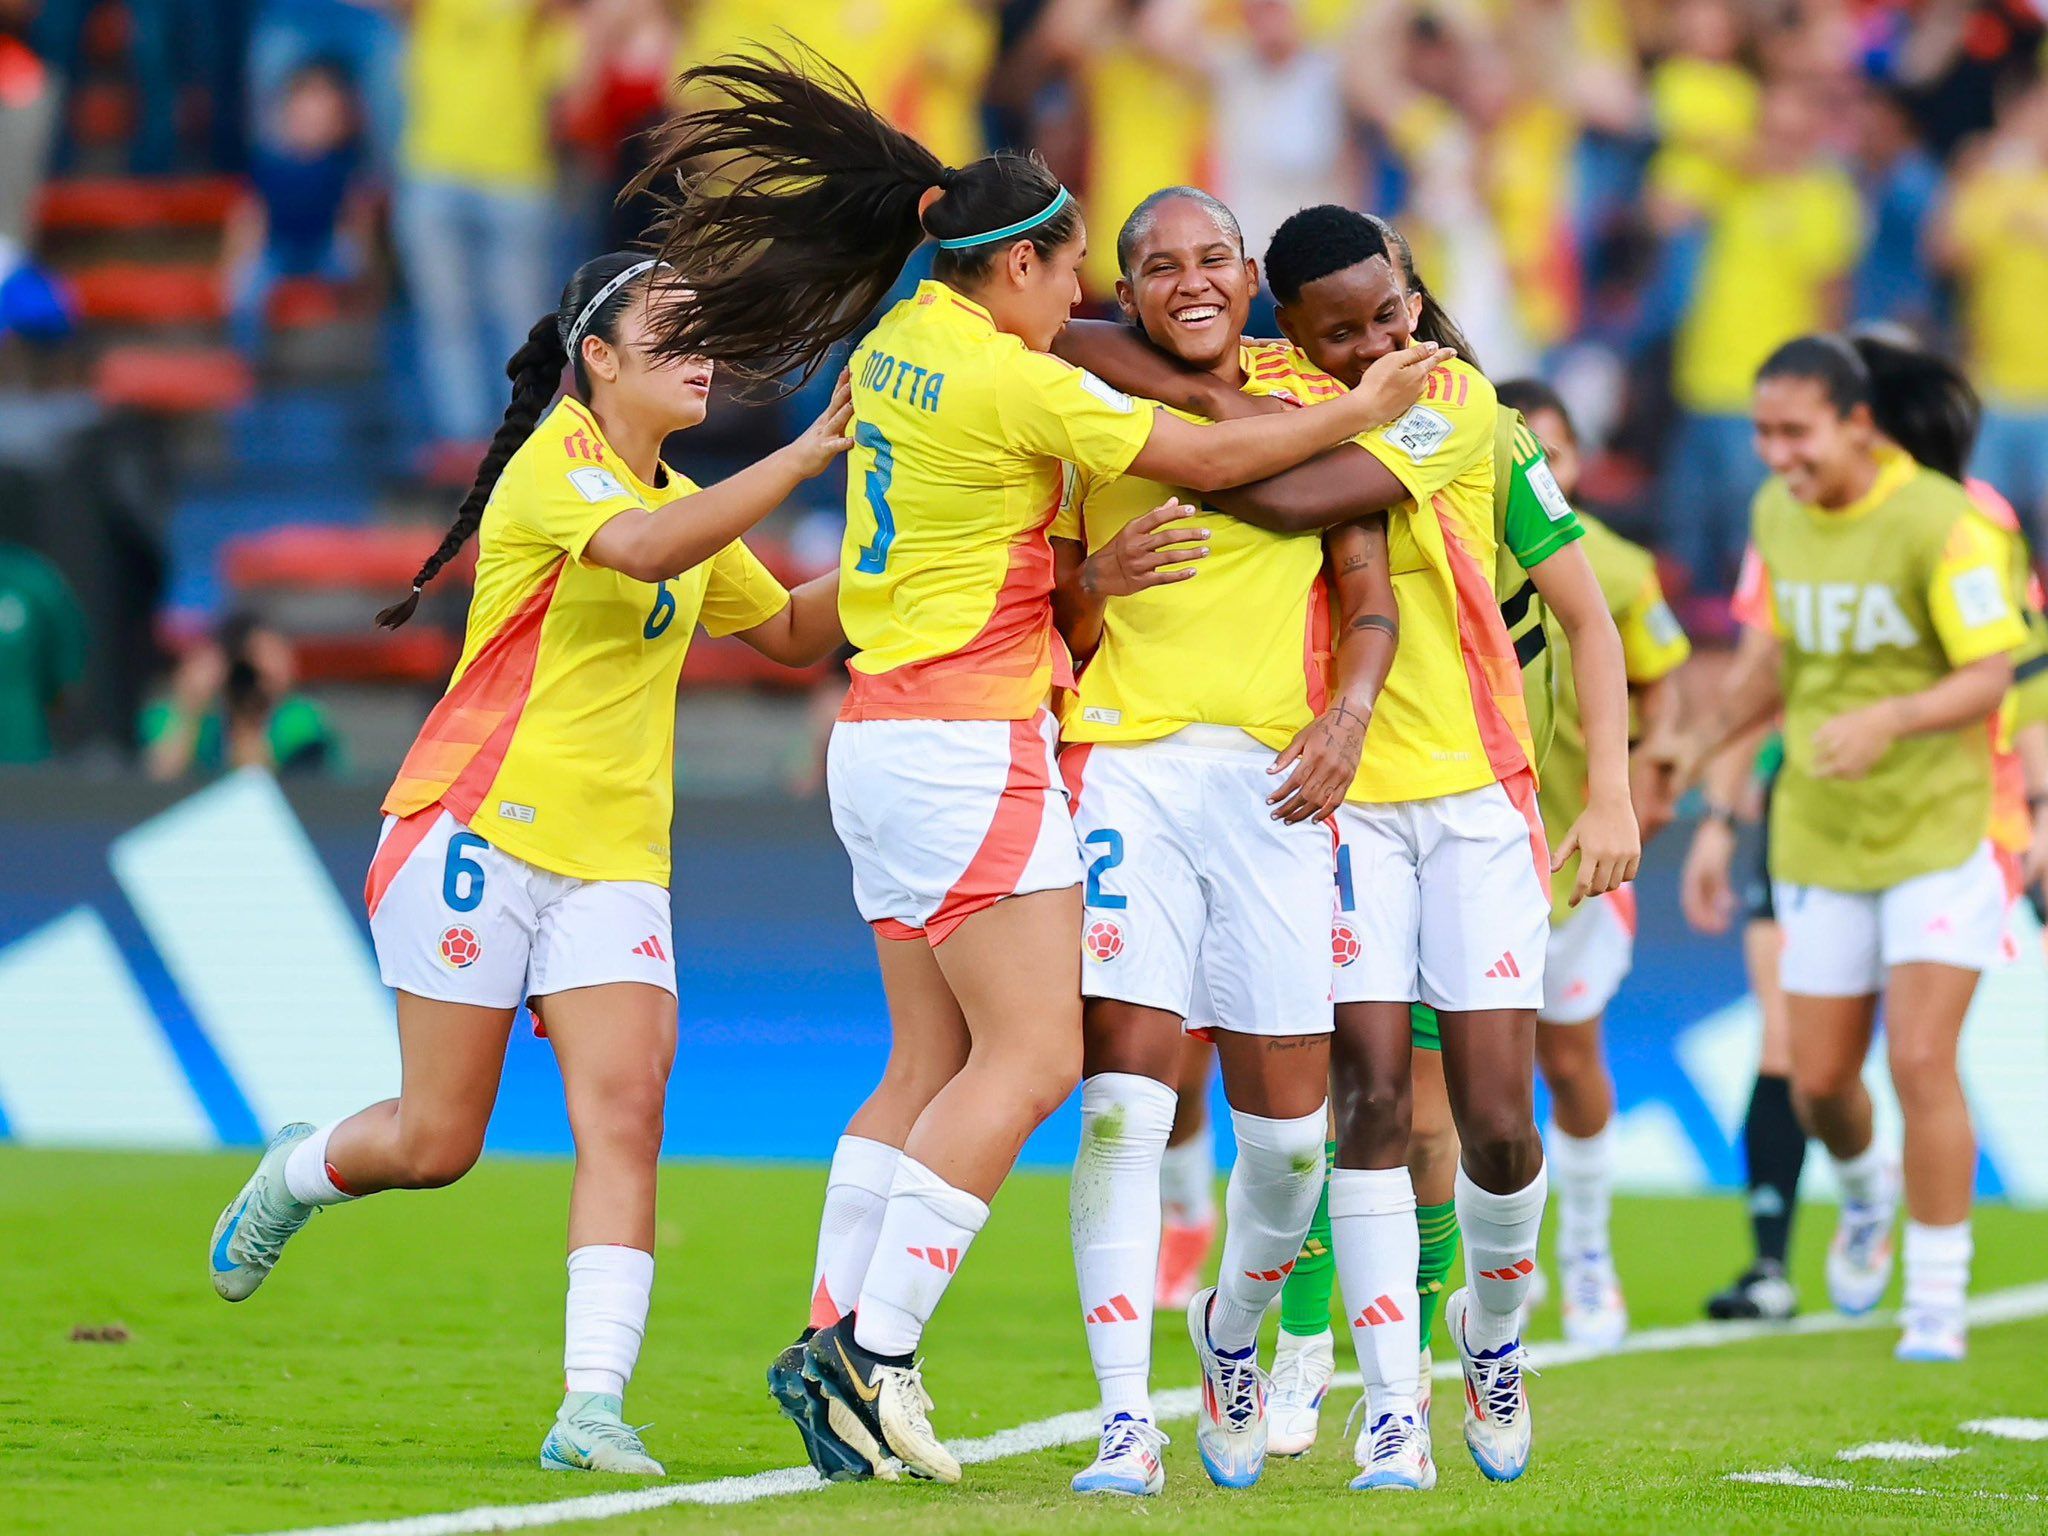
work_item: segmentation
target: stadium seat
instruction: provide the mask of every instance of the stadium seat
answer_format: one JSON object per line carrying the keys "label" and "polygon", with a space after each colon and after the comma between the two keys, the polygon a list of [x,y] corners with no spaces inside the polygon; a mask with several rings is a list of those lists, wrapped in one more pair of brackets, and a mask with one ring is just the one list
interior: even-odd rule
{"label": "stadium seat", "polygon": [[171,415],[219,412],[244,403],[253,391],[252,369],[241,356],[228,347],[156,346],[138,344],[113,348],[101,356],[94,368],[93,392],[105,404]]}
{"label": "stadium seat", "polygon": [[122,177],[79,177],[53,181],[42,190],[38,225],[45,234],[216,228],[222,225],[242,193],[239,182],[227,177],[193,177],[154,179]]}
{"label": "stadium seat", "polygon": [[[231,540],[222,554],[223,573],[231,587],[244,590],[262,587],[289,587],[303,589],[359,589],[381,595],[405,588],[432,545],[433,531],[414,526],[341,527],[300,525],[284,527]],[[473,579],[476,549],[473,542],[446,567],[445,578],[466,582]]]}
{"label": "stadium seat", "polygon": [[75,298],[80,316],[90,322],[135,325],[212,325],[226,317],[226,302],[217,268],[209,263],[106,262],[69,273],[65,280]]}

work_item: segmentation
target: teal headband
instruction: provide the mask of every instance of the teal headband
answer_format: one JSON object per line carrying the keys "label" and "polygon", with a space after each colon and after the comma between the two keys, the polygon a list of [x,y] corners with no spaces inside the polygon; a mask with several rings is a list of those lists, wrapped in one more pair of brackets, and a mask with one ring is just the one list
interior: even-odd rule
{"label": "teal headband", "polygon": [[939,249],[952,250],[968,248],[1023,235],[1047,222],[1071,202],[1071,193],[1063,185],[1052,201],[1038,213],[993,231],[941,240],[937,242]]}

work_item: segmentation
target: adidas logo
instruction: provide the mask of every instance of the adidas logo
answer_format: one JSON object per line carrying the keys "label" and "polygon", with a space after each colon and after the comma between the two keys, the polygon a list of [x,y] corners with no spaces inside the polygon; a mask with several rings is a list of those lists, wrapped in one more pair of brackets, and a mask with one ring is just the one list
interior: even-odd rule
{"label": "adidas logo", "polygon": [[639,956],[667,961],[668,957],[658,937],[650,935],[633,948],[632,953]]}
{"label": "adidas logo", "polygon": [[1086,1314],[1086,1323],[1091,1324],[1137,1321],[1137,1313],[1132,1303],[1125,1294],[1119,1293],[1107,1302]]}
{"label": "adidas logo", "polygon": [[1536,1269],[1533,1260],[1523,1259],[1510,1266],[1491,1271],[1479,1271],[1480,1278],[1506,1282],[1526,1278]]}
{"label": "adidas logo", "polygon": [[1513,979],[1520,978],[1521,972],[1511,952],[1504,952],[1500,959],[1483,974],[1490,979]]}
{"label": "adidas logo", "polygon": [[932,1247],[926,1248],[908,1247],[906,1253],[915,1258],[922,1258],[935,1267],[949,1274],[956,1272],[960,1255],[959,1248],[942,1248]]}
{"label": "adidas logo", "polygon": [[1404,1316],[1390,1296],[1382,1294],[1353,1320],[1353,1327],[1365,1326],[1369,1327],[1403,1321]]}
{"label": "adidas logo", "polygon": [[1277,1282],[1285,1279],[1295,1266],[1297,1261],[1292,1259],[1276,1269],[1264,1271],[1244,1271],[1245,1278],[1269,1282]]}

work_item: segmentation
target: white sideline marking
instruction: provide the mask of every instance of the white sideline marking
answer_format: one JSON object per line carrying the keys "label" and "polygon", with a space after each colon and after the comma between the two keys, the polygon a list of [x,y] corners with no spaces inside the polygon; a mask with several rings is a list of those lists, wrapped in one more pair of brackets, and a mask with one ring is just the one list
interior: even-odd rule
{"label": "white sideline marking", "polygon": [[[482,1506],[462,1511],[285,1530],[267,1536],[470,1536],[630,1515],[682,1504],[725,1506],[823,1489],[831,1486],[805,1467],[520,1505]],[[1741,1322],[1692,1324],[1630,1335],[1615,1349],[1600,1349],[1560,1342],[1531,1345],[1531,1364],[1541,1369],[1616,1356],[1724,1346],[1777,1337],[1864,1330],[1889,1324],[1891,1316],[1872,1313],[1857,1318],[1830,1313],[1800,1316],[1787,1323]],[[973,1465],[1093,1441],[1100,1433],[1100,1413],[1092,1409],[1061,1414],[948,1446],[963,1465]],[[1966,1312],[1973,1325],[1986,1326],[2048,1315],[2048,1281],[1972,1298]],[[1154,1394],[1154,1412],[1162,1422],[1193,1417],[1199,1403],[1198,1389],[1185,1387]],[[1856,1486],[1835,1480],[1811,1480],[1789,1468],[1780,1473],[1730,1473],[1731,1480],[1842,1488]],[[1452,1359],[1436,1366],[1435,1378],[1458,1379],[1461,1367]],[[1331,1387],[1349,1389],[1361,1385],[1357,1372],[1336,1376]],[[1928,1490],[1871,1489],[1862,1491],[1922,1493]],[[1985,1423],[2037,1423],[2043,1421],[1979,1421]],[[1996,1495],[2015,1499],[2047,1496]]]}
{"label": "white sideline marking", "polygon": [[1960,1427],[1966,1432],[1987,1435],[2019,1441],[2048,1441],[2048,1419],[1998,1417],[1968,1421]]}
{"label": "white sideline marking", "polygon": [[1935,1489],[1907,1486],[1876,1486],[1853,1483],[1847,1480],[1811,1476],[1789,1468],[1775,1470],[1726,1474],[1728,1481],[1747,1484],[1849,1492],[1861,1494],[1931,1498],[1954,1498],[2035,1503],[2048,1502],[2048,1494],[2043,1494],[1974,1489]]}
{"label": "white sideline marking", "polygon": [[1871,1461],[1924,1462],[1940,1461],[1966,1454],[1965,1449],[1910,1440],[1872,1442],[1850,1447],[1837,1452],[1834,1459],[1845,1462]]}

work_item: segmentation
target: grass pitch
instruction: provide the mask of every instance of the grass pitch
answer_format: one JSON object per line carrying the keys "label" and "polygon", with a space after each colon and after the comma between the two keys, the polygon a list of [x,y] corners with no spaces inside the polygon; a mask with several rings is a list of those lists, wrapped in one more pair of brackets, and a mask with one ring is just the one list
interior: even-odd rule
{"label": "grass pitch", "polygon": [[[250,1156],[175,1157],[0,1150],[0,1445],[8,1464],[0,1532],[228,1536],[554,1500],[648,1486],[634,1480],[544,1473],[534,1460],[558,1394],[567,1163],[493,1160],[448,1192],[386,1196],[320,1216],[256,1299],[232,1308],[214,1298],[202,1269],[211,1222],[251,1166]],[[1572,1532],[2041,1531],[2048,1528],[2048,1443],[1995,1438],[1962,1426],[1994,1417],[2048,1419],[2048,1317],[1980,1329],[1966,1365],[1895,1365],[1888,1327],[1557,1365],[1533,1385],[1538,1449],[1529,1474],[1515,1486],[1485,1484],[1463,1450],[1456,1384],[1437,1383],[1438,1491],[1415,1497],[1349,1495],[1342,1423],[1356,1392],[1332,1392],[1318,1449],[1243,1494],[1213,1489],[1199,1470],[1187,1421],[1171,1424],[1168,1493],[1144,1503],[1079,1501],[1065,1485],[1091,1452],[1079,1444],[970,1467],[961,1487],[861,1485],[710,1508],[684,1505],[554,1528],[629,1536],[705,1531],[810,1533],[892,1529],[908,1518],[920,1533],[1098,1531],[1169,1519],[1177,1532],[1299,1531]],[[821,1170],[683,1163],[666,1169],[654,1314],[628,1411],[677,1482],[746,1475],[795,1463],[799,1446],[766,1397],[761,1372],[803,1315]],[[1010,1185],[932,1331],[927,1372],[942,1433],[967,1439],[1092,1404],[1067,1242],[1064,1179],[1030,1174]],[[1616,1212],[1617,1252],[1637,1328],[1689,1323],[1742,1254],[1742,1217],[1734,1200],[1622,1200]],[[2048,1279],[2048,1213],[1988,1208],[1978,1215],[1977,1293]],[[1825,1305],[1819,1265],[1833,1213],[1813,1209],[1798,1232],[1799,1280],[1809,1308]],[[1160,1318],[1155,1379],[1164,1388],[1196,1380],[1179,1317]],[[1876,1442],[1918,1442],[1961,1450],[1944,1460],[1840,1462],[1839,1451]],[[1757,1486],[1728,1475],[1786,1468],[1851,1487]],[[1539,1316],[1534,1337],[1555,1336],[1555,1314]]]}

